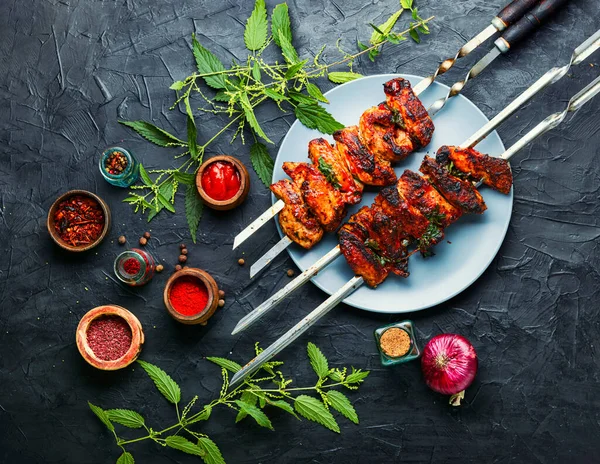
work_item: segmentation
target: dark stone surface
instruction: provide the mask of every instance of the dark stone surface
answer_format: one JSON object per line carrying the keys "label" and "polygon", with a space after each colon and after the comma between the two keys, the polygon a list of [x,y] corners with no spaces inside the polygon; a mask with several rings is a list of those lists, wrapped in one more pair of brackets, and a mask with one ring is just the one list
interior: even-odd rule
{"label": "dark stone surface", "polygon": [[[179,196],[176,215],[161,214],[150,226],[121,201],[126,191],[110,187],[98,174],[97,159],[100,148],[121,141],[150,167],[168,167],[172,153],[145,142],[117,123],[117,118],[149,120],[182,135],[185,115],[168,109],[174,96],[167,86],[194,70],[189,40],[192,31],[225,62],[244,59],[243,25],[252,8],[251,2],[174,0],[168,2],[51,0],[31,2],[4,0],[0,5],[0,148],[2,155],[0,191],[0,349],[0,461],[8,463],[114,463],[119,454],[112,437],[86,407],[88,399],[104,407],[132,408],[141,412],[155,429],[169,424],[173,413],[140,368],[111,373],[95,371],[82,360],[73,341],[79,318],[92,307],[109,302],[125,306],[140,318],[148,339],[141,357],[162,367],[180,383],[186,399],[197,393],[204,402],[218,394],[220,372],[202,357],[227,355],[241,362],[250,358],[256,339],[267,344],[325,296],[310,284],[260,325],[237,338],[229,335],[237,320],[289,280],[285,273],[292,263],[280,257],[260,279],[250,282],[247,267],[236,264],[241,254],[231,252],[232,236],[269,204],[269,194],[254,175],[250,198],[240,209],[224,214],[207,211],[202,221],[198,245],[190,246],[189,264],[209,270],[227,293],[227,305],[204,327],[184,327],[171,320],[162,304],[162,288],[177,258],[177,244],[190,241]],[[299,385],[309,385],[314,379],[304,353],[309,339],[321,347],[333,365],[352,365],[373,371],[362,391],[350,395],[362,420],[359,427],[340,419],[342,434],[338,436],[314,424],[273,412],[274,433],[246,421],[236,425],[232,410],[216,410],[204,430],[220,445],[227,462],[562,462],[583,463],[600,462],[599,338],[600,328],[598,303],[600,212],[600,119],[598,99],[583,109],[570,123],[546,135],[518,155],[512,164],[515,174],[515,205],[509,233],[495,261],[472,287],[442,306],[411,315],[422,342],[440,332],[460,332],[474,343],[480,358],[480,371],[463,408],[453,409],[423,384],[418,363],[385,369],[379,364],[372,329],[400,317],[380,316],[341,306],[281,355]],[[600,4],[595,0],[573,0],[546,28],[467,87],[465,94],[491,117],[549,67],[567,61],[572,49],[599,26]],[[473,34],[482,29],[501,6],[501,0],[419,0],[422,16],[436,15],[431,34],[419,47],[409,42],[386,50],[376,64],[360,59],[356,69],[362,73],[404,72],[426,75]],[[354,49],[356,38],[368,39],[370,21],[380,22],[397,7],[397,1],[310,1],[290,1],[295,43],[302,56],[312,56],[327,42],[330,62],[337,56],[333,44],[340,35],[344,49]],[[110,203],[115,221],[107,241],[84,257],[67,255],[52,244],[45,229],[45,215],[54,198],[71,187],[95,191]],[[552,111],[562,109],[569,97],[598,74],[596,55],[519,112],[499,130],[507,146]],[[121,233],[134,242],[149,227],[153,234],[149,247],[165,264],[167,270],[144,288],[131,290],[116,282],[111,270]],[[199,462],[197,458],[147,443],[130,446],[138,463]],[[268,107],[258,113],[277,145],[294,119]],[[251,263],[278,239],[272,224],[244,249]],[[209,152],[235,153],[248,164],[248,146],[229,145],[226,135]],[[215,117],[202,117],[200,136],[205,141],[222,123]],[[441,81],[448,83],[465,72],[471,59],[460,63],[456,72]]]}

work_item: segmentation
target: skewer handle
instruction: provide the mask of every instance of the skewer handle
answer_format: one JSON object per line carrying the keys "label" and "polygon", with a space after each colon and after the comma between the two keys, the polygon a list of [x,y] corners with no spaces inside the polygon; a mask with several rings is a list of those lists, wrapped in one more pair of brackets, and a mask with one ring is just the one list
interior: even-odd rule
{"label": "skewer handle", "polygon": [[271,297],[241,319],[233,330],[232,335],[235,335],[249,327],[260,319],[287,297],[298,289],[316,275],[319,271],[325,267],[338,257],[341,253],[339,245],[334,248],[281,289],[271,296]]}
{"label": "skewer handle", "polygon": [[280,199],[257,218],[235,237],[233,247],[232,249],[236,249],[242,243],[246,240],[260,228],[276,215],[277,213],[283,209],[285,205],[284,201]]}
{"label": "skewer handle", "polygon": [[263,364],[271,359],[299,337],[347,296],[363,284],[364,281],[362,277],[355,276],[351,279],[327,299],[293,327],[246,365],[234,375],[230,383],[230,388],[234,387],[240,383],[249,375],[257,371]]}
{"label": "skewer handle", "polygon": [[495,41],[495,45],[499,48],[502,53],[505,53],[522,40],[528,37],[544,22],[555,12],[569,0],[542,0],[538,5],[509,28],[503,35],[503,36]]}
{"label": "skewer handle", "polygon": [[515,0],[502,9],[492,21],[492,23],[498,31],[502,31],[517,21],[539,1],[537,0]]}

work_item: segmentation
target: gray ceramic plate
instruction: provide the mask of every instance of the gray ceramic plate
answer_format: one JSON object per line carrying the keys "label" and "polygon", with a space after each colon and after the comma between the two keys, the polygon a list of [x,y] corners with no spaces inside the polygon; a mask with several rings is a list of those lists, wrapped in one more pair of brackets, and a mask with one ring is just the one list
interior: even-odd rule
{"label": "gray ceramic plate", "polygon": [[[482,215],[464,216],[446,230],[446,240],[435,248],[435,256],[426,259],[414,254],[409,261],[410,277],[405,279],[392,275],[376,289],[371,289],[364,285],[343,301],[348,304],[358,308],[381,313],[401,313],[425,309],[444,302],[470,286],[487,268],[497,253],[506,234],[512,211],[513,194],[504,195],[482,186],[481,192],[489,209]],[[425,153],[433,154],[442,144],[459,145],[488,121],[484,114],[472,103],[462,95],[450,100],[447,106],[433,119],[436,129],[432,141],[428,147],[395,166],[398,175],[406,169],[417,170]],[[325,93],[330,102],[327,108],[337,120],[346,125],[356,125],[363,111],[385,99],[382,87],[383,82],[398,76],[389,74],[372,76],[344,84]],[[310,140],[321,135],[317,131],[309,130],[297,121],[292,126],[282,143],[275,163],[274,182],[287,177],[281,168],[283,161],[307,161],[307,145]],[[354,275],[341,256],[311,280],[324,292],[331,294]],[[312,249],[307,251],[294,244],[288,248],[291,257],[301,270],[306,269],[337,244],[337,235],[329,234]],[[478,150],[493,156],[499,156],[505,148],[495,131],[484,141],[477,146]],[[436,99],[446,94],[448,87],[435,82],[421,97],[426,108]],[[372,204],[376,190],[365,192],[362,203],[352,208],[349,213],[356,211],[360,206]],[[422,78],[418,76],[402,74],[414,85]]]}

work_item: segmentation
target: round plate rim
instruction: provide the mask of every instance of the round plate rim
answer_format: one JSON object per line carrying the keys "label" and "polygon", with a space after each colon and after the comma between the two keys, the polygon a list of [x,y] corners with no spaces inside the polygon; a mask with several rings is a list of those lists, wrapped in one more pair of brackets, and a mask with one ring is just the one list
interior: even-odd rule
{"label": "round plate rim", "polygon": [[[361,310],[381,314],[401,314],[420,311],[439,305],[451,299],[469,288],[489,267],[497,255],[500,248],[504,242],[512,216],[512,210],[514,202],[514,186],[507,197],[510,202],[510,206],[509,213],[504,223],[500,239],[497,244],[496,248],[487,263],[481,267],[478,273],[465,285],[461,288],[444,297],[433,304],[426,304],[408,309],[401,309],[393,311],[385,310],[380,310],[352,302],[347,301],[351,294],[341,302]],[[424,78],[417,75],[405,73],[387,73],[366,76],[359,79],[347,82],[337,86],[324,93],[325,97],[343,87],[354,85],[362,81],[371,80],[392,79],[398,77],[408,79],[412,82],[417,82]],[[280,162],[281,150],[292,131],[296,126],[301,124],[297,118],[290,127],[281,142],[276,156],[275,163]],[[460,94],[453,98],[463,99],[487,121],[490,121],[477,105],[463,95]],[[312,277],[311,281],[315,286],[328,295],[333,294],[323,286],[320,282],[316,281]],[[304,269],[289,249],[285,250],[296,266],[303,271]],[[277,230],[281,239],[284,235],[277,220],[275,221]],[[489,135],[498,134],[498,140],[504,151],[506,149],[498,133],[494,131]],[[437,85],[441,86],[449,91],[450,87],[445,84],[435,81]],[[277,176],[275,170],[272,176],[272,183],[276,182]],[[278,199],[271,193],[272,203],[273,205]]]}

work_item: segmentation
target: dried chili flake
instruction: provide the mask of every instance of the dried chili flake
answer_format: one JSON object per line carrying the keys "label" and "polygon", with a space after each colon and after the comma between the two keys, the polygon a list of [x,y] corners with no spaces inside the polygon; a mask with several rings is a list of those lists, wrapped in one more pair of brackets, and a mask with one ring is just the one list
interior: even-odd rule
{"label": "dried chili flake", "polygon": [[61,202],[58,206],[54,215],[55,229],[62,240],[70,245],[75,246],[84,245],[92,243],[101,235],[105,222],[104,214],[98,202],[92,198],[76,195]]}
{"label": "dried chili flake", "polygon": [[128,324],[122,317],[116,316],[102,316],[92,321],[88,328],[86,336],[88,344],[96,356],[100,359],[107,361],[112,361],[121,358],[130,348],[132,341],[132,331]]}

